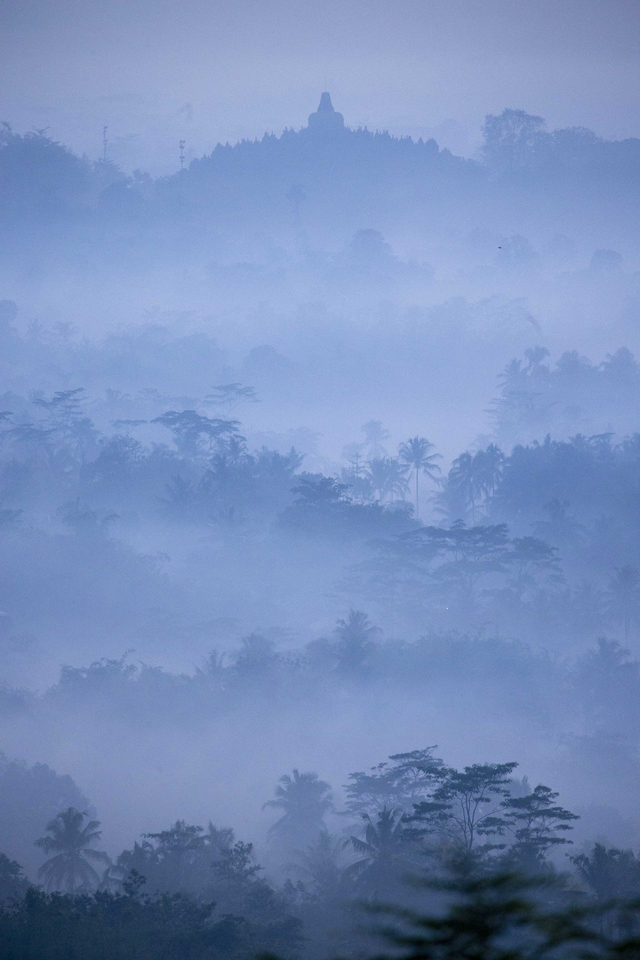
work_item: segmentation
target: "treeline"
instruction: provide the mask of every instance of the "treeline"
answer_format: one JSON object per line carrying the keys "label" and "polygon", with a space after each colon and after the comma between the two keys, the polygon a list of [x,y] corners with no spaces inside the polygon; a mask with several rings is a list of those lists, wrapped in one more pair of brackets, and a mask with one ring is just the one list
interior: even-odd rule
{"label": "treeline", "polygon": [[[594,364],[576,351],[566,351],[553,366],[548,360],[549,353],[543,346],[525,350],[525,360],[511,360],[501,375],[499,394],[492,403],[490,413],[497,441],[510,446],[524,438],[531,440],[549,433],[556,437],[566,437],[574,433],[612,432],[609,424],[615,423],[618,431],[624,434],[632,420],[640,392],[640,370],[632,354],[625,348],[620,349],[599,364]],[[600,251],[601,255],[615,256],[612,251]],[[625,403],[620,402],[624,395]]]}
{"label": "treeline", "polygon": [[[435,140],[424,141],[360,129],[345,128],[327,139],[310,130],[285,130],[281,137],[265,134],[262,138],[233,145],[219,143],[211,155],[192,161],[189,168],[169,177],[154,179],[140,170],[128,177],[110,160],[91,161],[78,157],[42,130],[18,135],[7,122],[0,133],[0,209],[12,220],[19,211],[25,216],[85,213],[91,209],[137,219],[155,205],[162,213],[195,214],[189,202],[222,201],[231,184],[242,181],[248,191],[279,178],[290,185],[290,177],[320,172],[329,154],[346,170],[354,171],[366,163],[371,178],[373,160],[376,177],[393,172],[407,177],[462,176],[478,180],[484,164],[452,156],[449,150],[439,150]],[[487,116],[483,129],[483,159],[487,172],[509,174],[546,170],[556,176],[564,171],[575,177],[588,173],[593,176],[614,175],[633,180],[640,154],[640,140],[632,138],[622,141],[607,141],[585,128],[568,128],[547,132],[544,119],[521,110],[506,109],[498,116]],[[288,200],[300,204],[306,199],[303,187],[298,187]]]}
{"label": "treeline", "polygon": [[0,689],[0,709],[5,719],[12,717],[46,725],[61,723],[65,715],[74,715],[81,726],[90,718],[118,719],[131,730],[150,722],[186,728],[236,715],[237,709],[268,705],[285,720],[306,706],[321,708],[328,694],[374,695],[381,690],[416,699],[426,695],[444,707],[450,692],[463,685],[470,702],[490,701],[492,715],[507,718],[524,727],[533,724],[540,736],[553,737],[553,731],[570,730],[574,749],[586,751],[585,762],[601,763],[614,752],[629,770],[636,769],[635,751],[640,741],[637,701],[640,694],[640,664],[618,642],[603,639],[578,657],[559,659],[543,649],[536,651],[517,641],[456,635],[427,635],[414,642],[385,640],[362,611],[351,611],[329,636],[314,640],[302,648],[278,652],[273,638],[255,633],[244,638],[236,649],[224,654],[213,652],[191,673],[174,673],[149,664],[128,662],[128,658],[103,659],[82,667],[63,666],[58,683],[39,694],[6,686]]}
{"label": "treeline", "polygon": [[[622,180],[626,189],[636,189],[640,140],[608,142],[582,127],[547,132],[542,118],[507,108],[501,115],[485,118],[482,163],[456,157],[430,140],[425,143],[385,133],[345,129],[326,139],[309,130],[286,130],[279,138],[269,134],[254,142],[218,145],[211,155],[193,160],[188,168],[155,180],[141,170],[127,176],[109,159],[94,161],[78,157],[43,131],[18,134],[6,122],[0,134],[0,212],[14,242],[24,237],[25,225],[40,222],[50,238],[52,225],[65,225],[64,236],[57,236],[66,249],[71,239],[79,244],[85,266],[94,256],[85,236],[88,229],[105,244],[102,255],[117,259],[121,270],[134,263],[139,268],[147,259],[134,237],[157,241],[156,258],[169,236],[180,237],[183,253],[199,249],[201,240],[192,233],[196,223],[212,238],[210,218],[225,228],[268,219],[274,230],[290,229],[292,221],[299,225],[300,208],[308,219],[322,218],[322,206],[329,203],[337,224],[344,225],[344,205],[361,220],[367,204],[374,204],[376,222],[392,216],[392,192],[387,185],[403,181],[403,194],[422,205],[441,203],[443,187],[455,195],[455,201],[496,194],[506,201],[514,177],[520,186],[560,184],[563,190],[580,183],[584,186],[583,200],[593,180],[604,182],[615,195]],[[115,223],[128,233],[115,244],[108,235]]]}
{"label": "treeline", "polygon": [[[38,870],[42,887],[30,886],[16,862],[0,856],[0,935],[5,957],[49,959],[90,952],[100,960],[121,957],[248,957],[267,950],[286,957],[366,954],[373,951],[376,914],[395,919],[385,934],[403,944],[407,956],[423,955],[403,924],[415,924],[422,932],[422,950],[436,933],[451,935],[466,920],[466,943],[477,958],[493,957],[488,944],[518,932],[536,933],[537,957],[587,943],[592,957],[607,956],[614,943],[633,957],[639,921],[635,899],[640,893],[640,862],[632,852],[602,846],[559,860],[555,854],[569,848],[576,815],[558,804],[558,794],[548,787],[515,778],[516,762],[471,764],[460,771],[445,764],[428,748],[394,755],[365,772],[351,773],[344,788],[345,802],[337,804],[329,784],[314,773],[294,771],[281,777],[273,798],[263,805],[279,811],[270,831],[268,851],[279,880],[268,880],[254,858],[252,845],[237,840],[231,828],[203,827],[178,821],[163,831],[147,834],[113,861],[99,847],[101,824],[73,806],[58,812],[35,843],[47,858]],[[363,904],[369,912],[368,933],[363,928]]]}
{"label": "treeline", "polygon": [[[459,455],[444,476],[432,444],[420,435],[401,443],[395,456],[389,450],[389,434],[376,419],[363,425],[364,439],[344,448],[348,463],[337,477],[304,470],[304,457],[293,448],[286,453],[264,447],[251,452],[233,410],[257,399],[252,388],[235,383],[216,386],[205,398],[179,398],[175,409],[162,409],[167,399],[158,394],[135,398],[111,397],[111,409],[125,409],[130,416],[111,420],[111,434],[96,428],[84,390],[77,388],[29,398],[5,393],[0,417],[0,522],[16,559],[38,547],[40,563],[56,550],[71,563],[110,564],[153,586],[160,575],[158,566],[125,547],[128,529],[144,520],[174,531],[207,529],[242,554],[244,533],[263,538],[292,558],[300,544],[320,543],[342,604],[370,608],[377,605],[376,619],[393,635],[456,629],[477,631],[491,621],[495,632],[531,640],[550,633],[562,643],[580,637],[591,641],[609,631],[625,644],[636,635],[640,620],[640,516],[636,488],[640,457],[640,434],[617,440],[609,433],[516,445],[509,454],[496,443]],[[533,352],[525,369],[514,360],[498,409],[539,395],[541,383],[552,396],[564,392],[566,401],[592,389],[622,392],[630,403],[640,382],[637,364],[626,350],[597,367],[566,354],[553,371],[543,362],[545,351]],[[159,438],[145,443],[134,434],[146,434]]]}

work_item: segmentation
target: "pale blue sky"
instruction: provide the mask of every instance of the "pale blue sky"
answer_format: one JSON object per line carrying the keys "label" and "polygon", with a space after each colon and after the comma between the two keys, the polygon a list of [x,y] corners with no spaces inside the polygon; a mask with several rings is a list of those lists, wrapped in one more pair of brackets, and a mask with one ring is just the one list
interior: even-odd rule
{"label": "pale blue sky", "polygon": [[317,2],[233,0],[2,0],[0,7],[0,114],[20,131],[47,125],[54,136],[93,156],[99,155],[103,123],[109,125],[110,154],[129,168],[137,164],[159,172],[174,168],[178,139],[186,138],[189,155],[200,154],[218,142],[304,124],[326,82],[347,123],[417,135],[433,135],[459,151],[472,152],[484,115],[510,105],[544,115],[551,125],[585,125],[608,137],[640,136],[640,0],[321,0]]}

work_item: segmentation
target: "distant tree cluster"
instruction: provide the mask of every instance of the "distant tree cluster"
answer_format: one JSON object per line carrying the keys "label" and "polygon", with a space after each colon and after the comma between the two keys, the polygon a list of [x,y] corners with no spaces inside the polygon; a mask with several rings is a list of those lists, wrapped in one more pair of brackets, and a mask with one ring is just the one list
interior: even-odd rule
{"label": "distant tree cluster", "polygon": [[483,155],[488,166],[500,173],[513,176],[527,172],[543,172],[557,176],[563,174],[596,176],[605,169],[624,171],[627,176],[634,176],[632,168],[640,154],[640,144],[637,138],[614,142],[604,140],[587,128],[575,127],[547,131],[544,119],[521,110],[506,109],[498,116],[490,115],[486,117],[483,129],[484,138]]}
{"label": "distant tree cluster", "polygon": [[578,426],[580,432],[593,433],[594,425],[616,422],[620,431],[620,398],[627,398],[627,416],[636,406],[640,397],[640,368],[628,349],[622,348],[599,364],[594,364],[574,351],[564,353],[553,367],[548,361],[549,353],[543,346],[525,350],[525,361],[513,359],[500,376],[500,393],[490,406],[497,442],[509,445],[542,437],[546,434],[565,437]]}

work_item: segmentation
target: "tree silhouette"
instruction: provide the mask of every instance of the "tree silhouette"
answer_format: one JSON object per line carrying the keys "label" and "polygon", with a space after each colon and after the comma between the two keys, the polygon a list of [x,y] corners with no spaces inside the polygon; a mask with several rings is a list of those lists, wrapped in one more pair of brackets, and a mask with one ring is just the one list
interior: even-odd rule
{"label": "tree silhouette", "polygon": [[623,851],[616,848],[606,848],[602,843],[596,843],[590,855],[583,853],[571,858],[581,878],[591,889],[599,900],[606,901],[613,897],[626,897],[633,895],[637,897],[640,893],[640,859],[636,858],[631,850]]}
{"label": "tree silhouette", "polygon": [[440,468],[434,461],[441,458],[440,454],[430,454],[430,450],[434,449],[434,444],[423,437],[416,436],[402,443],[399,448],[399,458],[412,468],[415,473],[415,490],[416,518],[419,519],[419,476],[421,472],[433,479],[436,473],[440,473]]}
{"label": "tree silhouette", "polygon": [[212,393],[205,397],[210,403],[221,406],[226,416],[243,403],[249,402],[254,403],[259,402],[254,390],[252,387],[244,386],[238,382],[214,386],[212,386]]}
{"label": "tree silhouette", "polygon": [[575,515],[569,512],[570,504],[567,500],[561,501],[557,498],[553,498],[545,504],[543,509],[550,519],[543,521],[535,521],[532,525],[534,532],[544,539],[552,543],[563,546],[571,544],[578,544],[583,540],[584,528],[576,519]]}
{"label": "tree silhouette", "polygon": [[24,876],[22,866],[16,861],[11,859],[4,854],[0,852],[0,903],[10,898],[23,895],[29,887],[28,879]]}
{"label": "tree silhouette", "polygon": [[431,907],[421,911],[376,904],[369,911],[389,918],[380,931],[392,949],[377,954],[378,960],[518,960],[555,960],[559,957],[575,960],[581,958],[636,957],[638,948],[633,926],[616,932],[613,937],[602,936],[593,922],[594,912],[590,905],[553,901],[554,883],[549,877],[526,877],[513,872],[491,872],[480,875],[474,874],[453,879],[419,879],[414,883]]}
{"label": "tree silhouette", "polygon": [[532,792],[523,797],[509,797],[502,801],[501,806],[506,810],[505,819],[515,841],[509,855],[523,867],[534,867],[542,862],[549,848],[573,842],[561,835],[572,829],[570,823],[580,818],[555,803],[560,794],[539,783]]}
{"label": "tree silhouette", "polygon": [[505,109],[500,116],[487,115],[483,129],[484,138],[483,153],[488,164],[505,173],[512,173],[533,166],[540,161],[549,135],[544,132],[545,122],[542,117],[531,115],[522,110]]}
{"label": "tree silhouette", "polygon": [[433,756],[434,746],[423,749],[392,755],[385,761],[376,765],[368,772],[356,772],[348,775],[349,782],[344,788],[347,799],[346,806],[349,811],[358,815],[383,808],[400,808],[407,813],[412,812],[414,804],[430,796],[445,770],[442,760]]}
{"label": "tree silhouette", "polygon": [[79,889],[87,890],[99,883],[100,875],[87,860],[109,865],[111,861],[106,853],[96,850],[91,845],[101,838],[100,822],[93,819],[82,825],[88,814],[70,807],[53,818],[47,825],[46,830],[50,835],[38,839],[34,843],[47,854],[54,853],[39,869],[39,874],[44,879],[48,889],[61,889],[69,893],[74,893]]}
{"label": "tree silhouette", "polygon": [[231,435],[237,434],[238,421],[205,417],[192,410],[183,411],[168,411],[150,421],[167,427],[174,434],[174,441],[178,450],[183,456],[195,458],[201,455],[211,455],[218,447],[222,439]]}
{"label": "tree silhouette", "polygon": [[449,474],[449,482],[453,483],[464,496],[470,508],[472,524],[475,524],[476,499],[483,491],[483,482],[481,466],[476,457],[467,452],[465,452],[453,461],[452,468]]}
{"label": "tree silhouette", "polygon": [[338,659],[338,670],[347,673],[353,673],[359,670],[375,647],[372,639],[380,630],[371,624],[368,617],[364,612],[351,609],[346,620],[340,618],[334,631],[338,639],[334,649]]}
{"label": "tree silhouette", "polygon": [[316,840],[306,846],[304,850],[293,851],[293,861],[286,866],[293,873],[299,875],[311,884],[314,894],[325,897],[335,897],[339,891],[342,877],[341,861],[344,844],[342,840],[332,835],[326,830],[320,834]]}
{"label": "tree silhouette", "polygon": [[615,574],[610,577],[608,593],[608,610],[613,620],[622,624],[625,642],[628,641],[629,635],[632,625],[640,620],[640,574],[636,568],[628,565],[620,568],[615,568]]}
{"label": "tree silhouette", "polygon": [[405,872],[408,866],[409,837],[414,835],[406,829],[402,809],[383,808],[374,820],[368,813],[361,816],[364,822],[364,838],[350,836],[345,842],[345,846],[350,845],[362,857],[345,869],[345,877],[359,880],[359,883],[374,896],[378,895],[382,885],[388,883],[393,879],[400,879],[399,873]]}
{"label": "tree silhouette", "polygon": [[366,476],[375,492],[377,492],[381,501],[388,497],[392,499],[397,495],[402,497],[408,489],[408,484],[406,475],[409,467],[390,457],[384,457],[370,459]]}
{"label": "tree silhouette", "polygon": [[361,427],[365,435],[365,445],[368,445],[368,458],[372,459],[386,457],[388,452],[383,445],[384,441],[390,438],[390,434],[383,426],[382,422],[377,420],[370,420]]}
{"label": "tree silhouette", "polygon": [[475,852],[474,848],[479,837],[502,836],[508,822],[500,806],[500,801],[509,797],[509,786],[511,775],[518,764],[513,761],[502,764],[474,764],[459,771],[453,768],[443,770],[440,782],[429,799],[415,805],[415,812],[410,820],[424,823],[427,830],[436,832],[452,840],[459,849],[460,855],[470,863]]}
{"label": "tree silhouette", "polygon": [[284,811],[283,816],[270,827],[269,833],[272,838],[289,848],[300,849],[317,839],[326,829],[324,817],[333,807],[330,785],[313,772],[301,773],[295,768],[291,775],[286,774],[282,776],[275,790],[275,799],[263,803],[263,808],[276,808]]}

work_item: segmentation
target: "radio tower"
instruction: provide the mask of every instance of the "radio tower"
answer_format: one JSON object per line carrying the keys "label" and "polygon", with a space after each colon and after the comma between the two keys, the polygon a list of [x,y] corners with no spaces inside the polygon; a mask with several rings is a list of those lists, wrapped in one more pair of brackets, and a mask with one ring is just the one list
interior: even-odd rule
{"label": "radio tower", "polygon": [[180,153],[179,157],[180,161],[180,168],[181,172],[184,168],[185,156],[184,150],[185,146],[185,140],[180,140],[179,143]]}

